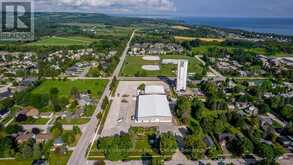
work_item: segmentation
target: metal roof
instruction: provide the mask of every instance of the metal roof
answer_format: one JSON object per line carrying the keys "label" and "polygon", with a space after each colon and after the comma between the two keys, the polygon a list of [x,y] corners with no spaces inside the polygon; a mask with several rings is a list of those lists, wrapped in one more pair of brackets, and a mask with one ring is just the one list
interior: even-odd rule
{"label": "metal roof", "polygon": [[169,104],[166,95],[140,95],[138,99],[138,107],[137,116],[138,118],[145,117],[172,117],[172,113],[171,115]]}
{"label": "metal roof", "polygon": [[163,86],[157,85],[148,85],[146,86],[145,87],[145,94],[165,94],[165,91]]}

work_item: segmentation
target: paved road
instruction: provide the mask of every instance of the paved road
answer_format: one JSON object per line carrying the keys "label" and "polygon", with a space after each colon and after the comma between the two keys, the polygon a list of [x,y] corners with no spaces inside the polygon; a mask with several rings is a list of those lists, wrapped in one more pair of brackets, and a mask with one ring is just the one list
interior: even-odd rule
{"label": "paved road", "polygon": [[118,80],[121,81],[157,81],[172,80],[172,81],[176,80],[176,77],[118,77]]}
{"label": "paved road", "polygon": [[[210,66],[209,65],[209,70],[215,75],[219,77],[224,78],[224,76]],[[196,59],[200,61],[203,65],[206,65],[205,61],[203,61],[200,57],[202,56],[195,56]]]}
{"label": "paved road", "polygon": [[96,130],[98,122],[97,118],[96,120],[96,115],[101,111],[101,107],[103,99],[107,96],[110,96],[110,84],[111,84],[114,77],[118,77],[122,67],[128,51],[131,41],[135,33],[135,31],[134,31],[130,38],[122,55],[120,58],[120,61],[117,66],[113,73],[113,74],[108,83],[97,105],[97,106],[96,110],[88,124],[78,143],[69,160],[67,164],[70,165],[87,165],[86,154],[87,149],[91,142],[94,137],[94,140],[97,135],[96,134]]}

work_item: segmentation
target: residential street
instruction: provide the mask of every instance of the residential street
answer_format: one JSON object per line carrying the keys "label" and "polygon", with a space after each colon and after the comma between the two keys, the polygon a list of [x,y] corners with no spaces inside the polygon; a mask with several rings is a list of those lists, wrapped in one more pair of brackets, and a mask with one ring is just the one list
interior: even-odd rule
{"label": "residential street", "polygon": [[121,69],[123,65],[125,59],[132,39],[135,33],[135,30],[132,34],[120,59],[120,61],[115,70],[112,76],[105,89],[103,94],[98,102],[96,110],[88,124],[78,143],[69,160],[67,164],[70,165],[83,165],[87,164],[86,155],[87,149],[91,142],[92,142],[93,138],[95,139],[96,135],[95,133],[97,128],[98,120],[96,119],[96,115],[101,111],[101,107],[103,100],[105,97],[110,95],[110,84],[111,84],[114,77],[118,77]]}

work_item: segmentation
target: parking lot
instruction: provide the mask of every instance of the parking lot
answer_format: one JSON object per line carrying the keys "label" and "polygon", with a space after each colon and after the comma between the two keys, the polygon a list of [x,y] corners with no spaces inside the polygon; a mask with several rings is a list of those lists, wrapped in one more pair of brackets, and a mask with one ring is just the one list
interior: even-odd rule
{"label": "parking lot", "polygon": [[111,136],[116,134],[120,134],[122,132],[128,132],[128,129],[132,126],[141,126],[136,124],[135,124],[133,119],[135,114],[136,102],[137,93],[137,89],[141,84],[152,85],[162,85],[167,89],[169,90],[169,86],[165,83],[161,81],[120,81],[118,86],[116,92],[115,96],[110,99],[112,99],[112,103],[101,135],[104,136]]}

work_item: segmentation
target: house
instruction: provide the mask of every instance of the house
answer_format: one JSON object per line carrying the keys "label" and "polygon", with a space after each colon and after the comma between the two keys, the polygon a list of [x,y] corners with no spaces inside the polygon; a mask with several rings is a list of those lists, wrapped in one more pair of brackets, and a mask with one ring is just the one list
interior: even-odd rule
{"label": "house", "polygon": [[51,112],[41,112],[39,116],[41,118],[47,118],[48,119],[53,117],[53,113]]}
{"label": "house", "polygon": [[242,110],[248,108],[249,107],[249,103],[245,102],[236,102],[236,107],[238,110]]}
{"label": "house", "polygon": [[258,108],[253,105],[250,105],[248,108],[244,109],[244,113],[245,112],[250,115],[257,115],[258,113]]}
{"label": "house", "polygon": [[11,92],[10,88],[6,87],[2,87],[1,89],[0,87],[0,100],[2,100],[6,98],[11,96]]}
{"label": "house", "polygon": [[16,140],[18,144],[21,144],[29,140],[30,139],[32,139],[33,135],[34,134],[30,133],[24,132],[26,133],[23,133],[16,137]]}
{"label": "house", "polygon": [[63,138],[57,138],[55,139],[53,144],[54,148],[57,148],[63,146],[65,144],[63,140],[61,139]]}
{"label": "house", "polygon": [[288,136],[281,136],[277,138],[277,141],[285,147],[289,149],[291,151],[293,151],[293,141],[292,137]]}
{"label": "house", "polygon": [[52,139],[53,138],[51,134],[49,133],[44,133],[36,135],[35,140],[36,138],[36,143],[42,143]]}
{"label": "house", "polygon": [[236,137],[232,134],[228,133],[223,133],[219,135],[218,138],[220,144],[221,142],[221,144],[227,140],[228,140],[228,141],[233,139],[234,138]]}
{"label": "house", "polygon": [[29,106],[25,108],[16,115],[18,116],[20,114],[26,115],[28,117],[39,118],[39,110],[33,107]]}
{"label": "house", "polygon": [[49,164],[47,160],[34,160],[32,164],[33,165],[49,165]]}
{"label": "house", "polygon": [[211,137],[209,136],[205,136],[203,140],[207,145],[209,149],[210,148],[214,146],[214,143]]}
{"label": "house", "polygon": [[20,86],[27,86],[25,87],[34,86],[36,83],[37,79],[35,78],[25,78],[27,79],[23,79],[20,83]]}
{"label": "house", "polygon": [[92,104],[92,100],[88,94],[80,94],[80,97],[78,101],[79,105],[82,106],[91,105]]}
{"label": "house", "polygon": [[266,125],[270,125],[270,127],[273,123],[273,120],[269,117],[261,115],[259,117],[261,123],[260,123],[262,128],[265,128]]}

